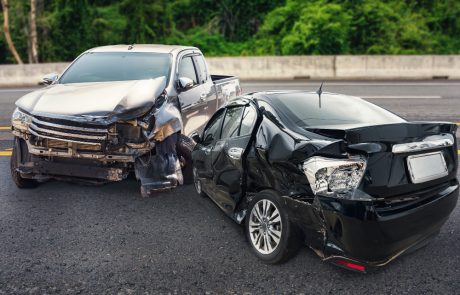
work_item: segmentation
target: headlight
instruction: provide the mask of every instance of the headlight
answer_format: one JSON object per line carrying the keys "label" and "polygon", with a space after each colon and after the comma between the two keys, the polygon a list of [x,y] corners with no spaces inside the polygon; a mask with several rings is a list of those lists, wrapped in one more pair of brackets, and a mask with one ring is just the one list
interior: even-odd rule
{"label": "headlight", "polygon": [[366,161],[360,157],[353,157],[346,159],[336,159],[321,157],[313,157],[303,163],[303,169],[314,195],[319,194],[327,196],[332,196],[340,198],[357,199],[352,197],[356,188],[359,186],[366,168]]}
{"label": "headlight", "polygon": [[27,131],[31,122],[32,118],[31,116],[22,112],[17,108],[16,108],[12,115],[12,126],[16,129],[23,131]]}

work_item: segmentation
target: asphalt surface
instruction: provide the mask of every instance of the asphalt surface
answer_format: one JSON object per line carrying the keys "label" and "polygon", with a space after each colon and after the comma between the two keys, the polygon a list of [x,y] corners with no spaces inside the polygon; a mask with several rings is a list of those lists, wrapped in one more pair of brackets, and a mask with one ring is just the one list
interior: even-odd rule
{"label": "asphalt surface", "polygon": [[[336,294],[460,294],[460,215],[459,204],[434,241],[425,247],[409,255],[401,257],[375,273],[363,275],[343,270],[321,261],[311,250],[304,248],[293,259],[282,265],[265,265],[252,255],[242,229],[222,213],[209,199],[198,196],[192,186],[186,186],[148,198],[141,198],[137,182],[132,179],[119,183],[101,186],[83,186],[71,183],[48,182],[33,190],[18,190],[10,179],[8,148],[11,148],[11,135],[1,128],[9,126],[9,117],[14,108],[14,101],[31,89],[0,89],[0,289],[0,294],[18,294],[91,293],[95,294],[194,293],[251,293],[258,294],[275,293]],[[460,122],[460,82],[428,81],[424,82],[326,82],[322,90],[361,96],[411,120],[436,120]],[[269,89],[303,89],[316,90],[319,83],[310,81],[278,82],[243,82],[243,90],[247,92]]]}

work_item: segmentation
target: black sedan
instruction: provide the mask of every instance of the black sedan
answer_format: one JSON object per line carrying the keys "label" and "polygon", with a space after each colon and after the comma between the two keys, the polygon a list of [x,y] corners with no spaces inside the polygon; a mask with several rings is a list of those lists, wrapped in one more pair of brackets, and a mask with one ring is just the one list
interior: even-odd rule
{"label": "black sedan", "polygon": [[274,91],[248,94],[232,101],[213,116],[201,134],[195,134],[194,139],[197,143],[193,153],[195,185],[199,194],[209,196],[221,209],[238,223],[244,223],[247,236],[254,253],[266,263],[280,263],[292,256],[303,241],[323,259],[345,268],[361,272],[365,272],[387,264],[397,257],[423,246],[438,233],[457,203],[460,186],[456,177],[458,162],[455,124],[438,122],[409,122],[390,112],[356,97],[330,93],[295,91]]}

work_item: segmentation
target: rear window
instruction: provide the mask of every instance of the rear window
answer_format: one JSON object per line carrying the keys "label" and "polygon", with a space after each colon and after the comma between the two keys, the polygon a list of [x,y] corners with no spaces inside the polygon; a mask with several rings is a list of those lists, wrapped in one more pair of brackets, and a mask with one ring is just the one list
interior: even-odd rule
{"label": "rear window", "polygon": [[308,127],[351,124],[363,125],[372,124],[385,124],[406,122],[405,120],[394,114],[384,109],[359,98],[335,94],[324,93],[321,97],[321,103],[316,93],[302,93],[289,93],[277,94],[270,97],[276,109],[289,120],[299,127]]}

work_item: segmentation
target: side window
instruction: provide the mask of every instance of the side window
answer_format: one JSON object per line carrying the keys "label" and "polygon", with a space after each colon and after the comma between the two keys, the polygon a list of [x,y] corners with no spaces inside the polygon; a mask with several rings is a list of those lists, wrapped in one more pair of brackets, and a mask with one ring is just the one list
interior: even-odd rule
{"label": "side window", "polygon": [[178,69],[179,78],[184,77],[188,78],[194,81],[194,84],[198,84],[198,81],[196,73],[194,64],[191,56],[187,56],[183,58],[182,58],[179,65],[179,71]]}
{"label": "side window", "polygon": [[203,142],[205,145],[210,143],[216,139],[219,139],[222,120],[226,111],[222,110],[215,115],[214,116],[206,127],[203,134]]}
{"label": "side window", "polygon": [[208,75],[206,63],[202,55],[199,55],[195,56],[195,61],[197,62],[199,70],[199,79],[200,83],[205,83],[208,79]]}
{"label": "side window", "polygon": [[238,106],[240,107],[229,107],[227,110],[223,125],[221,138],[230,138],[238,136],[239,127],[241,122],[241,118],[244,107]]}
{"label": "side window", "polygon": [[245,136],[251,134],[252,131],[257,118],[257,113],[254,107],[252,106],[247,106],[244,111],[240,129],[239,136]]}

